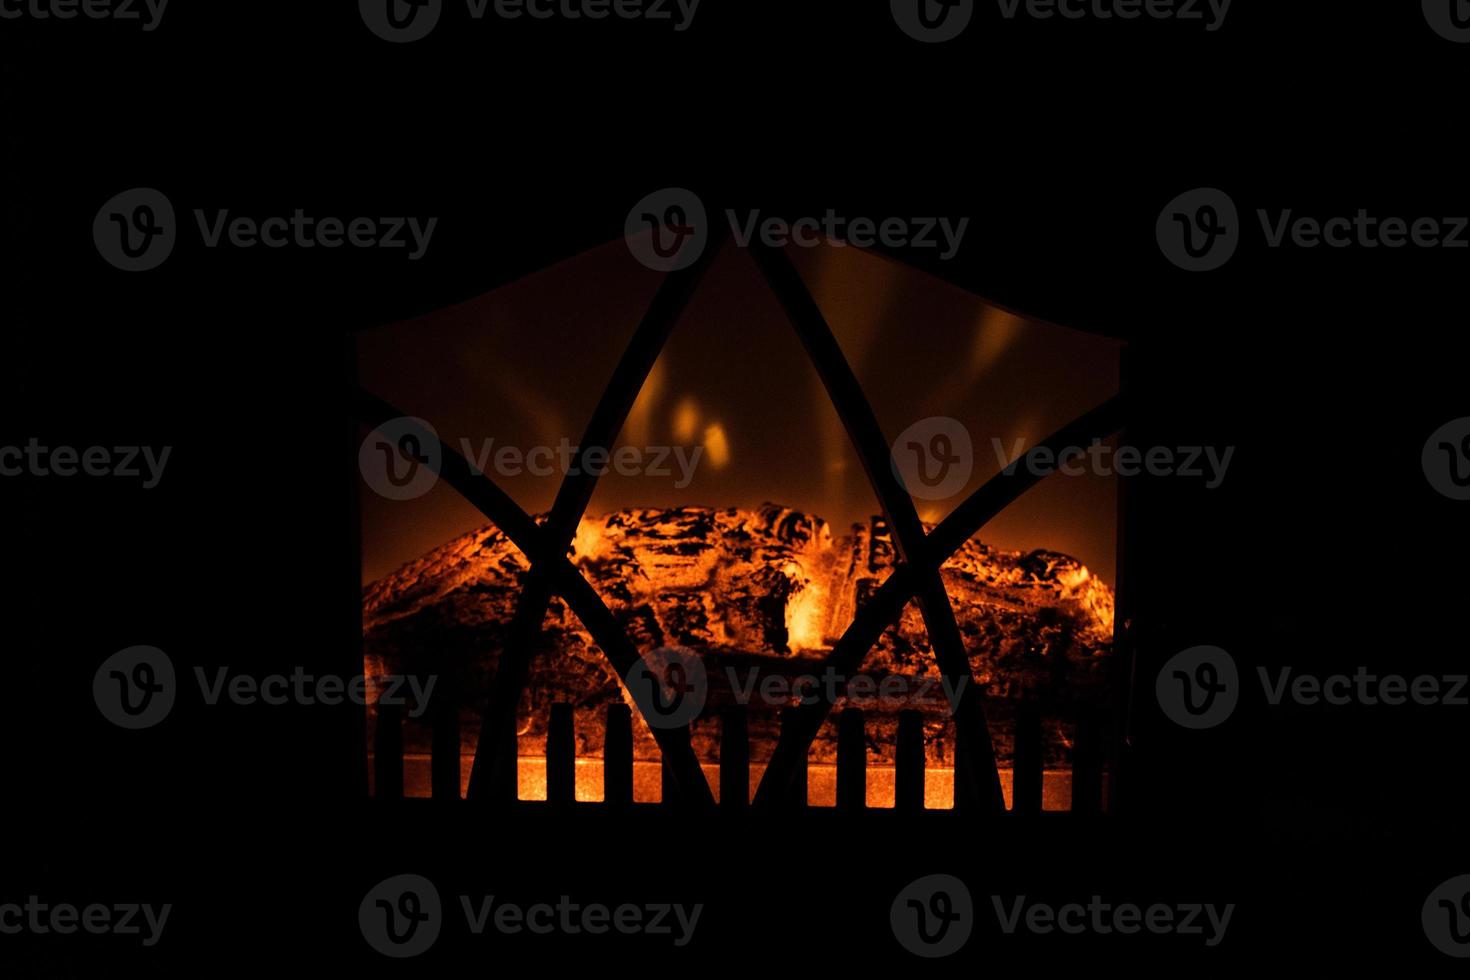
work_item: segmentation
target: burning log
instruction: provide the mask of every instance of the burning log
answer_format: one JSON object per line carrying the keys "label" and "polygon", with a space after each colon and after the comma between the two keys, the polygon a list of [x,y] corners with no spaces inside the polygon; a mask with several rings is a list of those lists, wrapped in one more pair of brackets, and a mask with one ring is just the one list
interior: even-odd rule
{"label": "burning log", "polygon": [[[721,717],[743,704],[752,766],[766,762],[778,736],[781,710],[825,687],[837,693],[837,708],[861,708],[873,762],[891,765],[898,745],[900,712],[916,711],[928,763],[953,765],[944,736],[955,692],[944,689],[919,612],[911,603],[868,654],[860,677],[837,677],[824,663],[825,654],[895,565],[895,550],[885,522],[877,517],[836,539],[824,520],[769,504],[757,510],[691,508],[622,510],[582,522],[570,555],[641,651],[677,645],[699,655],[707,678],[703,709],[691,728],[696,755],[709,767],[720,764]],[[1045,714],[1044,751],[1029,742],[1018,749],[1029,757],[1042,750],[1048,767],[1061,764],[1071,718],[1102,695],[1111,648],[1113,597],[1109,588],[1071,557],[1049,551],[1003,552],[971,539],[941,569],[977,682],[985,687],[996,750],[1003,766],[1013,757],[1013,715]],[[438,674],[462,697],[461,752],[471,754],[478,741],[478,711],[500,659],[528,562],[498,530],[490,526],[459,537],[364,589],[364,638],[369,673]],[[543,752],[551,704],[570,704],[575,712],[577,758],[602,758],[606,706],[634,702],[587,632],[562,603],[551,603],[519,713],[522,754]],[[634,709],[633,756],[641,762],[659,759],[649,728]],[[812,748],[812,763],[834,763],[838,753],[838,725],[829,722]],[[427,733],[405,732],[407,748],[427,744]]]}

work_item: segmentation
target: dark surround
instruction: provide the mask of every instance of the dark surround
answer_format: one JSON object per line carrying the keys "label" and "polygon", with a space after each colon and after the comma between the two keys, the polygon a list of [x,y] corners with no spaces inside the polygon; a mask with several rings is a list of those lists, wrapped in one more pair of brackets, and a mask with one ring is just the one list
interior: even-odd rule
{"label": "dark surround", "polygon": [[[1180,189],[1216,183],[1243,206],[1413,215],[1465,213],[1468,204],[1450,130],[1465,54],[1425,31],[1415,4],[1367,21],[1316,4],[1289,11],[1242,5],[1216,36],[1089,28],[980,32],[957,54],[892,43],[890,23],[824,4],[821,19],[708,0],[711,20],[674,71],[658,43],[594,31],[438,39],[400,53],[302,10],[286,30],[245,4],[179,8],[162,31],[122,46],[97,25],[0,28],[14,113],[7,127],[5,439],[168,442],[178,447],[170,481],[147,493],[58,481],[5,481],[13,685],[0,724],[7,768],[7,889],[65,895],[145,893],[178,904],[171,940],[143,957],[178,973],[206,963],[382,966],[361,943],[351,914],[365,888],[387,874],[422,869],[444,891],[607,895],[636,879],[640,897],[710,902],[710,933],[664,966],[733,961],[913,966],[887,938],[886,901],[915,875],[954,867],[974,891],[1239,902],[1237,934],[1205,962],[1391,965],[1423,976],[1452,965],[1423,944],[1417,905],[1436,883],[1464,870],[1465,714],[1417,709],[1273,710],[1249,700],[1222,730],[1185,739],[1140,701],[1132,740],[1142,796],[1132,811],[1088,826],[961,824],[920,838],[896,815],[890,832],[851,833],[817,818],[692,831],[679,821],[584,825],[577,815],[509,822],[358,804],[343,719],[318,710],[179,709],[160,729],[128,739],[99,718],[84,694],[98,658],[132,642],[156,642],[179,663],[351,672],[340,571],[355,520],[344,510],[342,337],[347,330],[442,307],[615,236],[628,206],[648,190],[678,182],[742,207],[976,214],[974,240],[945,276],[1005,305],[1059,323],[1127,337],[1134,442],[1237,444],[1241,461],[1217,492],[1157,480],[1128,487],[1127,506],[1142,516],[1120,562],[1142,667],[1189,643],[1218,642],[1242,663],[1425,674],[1462,671],[1464,515],[1425,485],[1417,460],[1424,437],[1464,407],[1463,254],[1270,251],[1256,234],[1222,272],[1188,277],[1161,260],[1151,238],[1154,214]],[[100,201],[141,183],[195,206],[446,215],[433,252],[414,269],[382,256],[177,252],[159,272],[124,278],[100,263],[85,232]],[[1112,960],[1147,976],[1157,962],[1199,967],[1206,956],[1192,944],[1003,942],[973,940],[954,968]],[[500,956],[607,962],[601,945],[474,942],[455,935],[424,964],[490,969]],[[107,942],[24,947],[54,961],[124,960]]]}

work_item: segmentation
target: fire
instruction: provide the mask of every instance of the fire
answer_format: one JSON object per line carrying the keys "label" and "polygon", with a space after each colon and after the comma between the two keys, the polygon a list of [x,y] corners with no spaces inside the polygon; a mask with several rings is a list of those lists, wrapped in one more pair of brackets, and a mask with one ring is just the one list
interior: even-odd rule
{"label": "fire", "polygon": [[580,521],[572,543],[573,556],[578,559],[584,559],[598,554],[604,550],[605,525],[601,522],[584,519]]}
{"label": "fire", "polygon": [[723,426],[717,422],[706,427],[704,434],[704,446],[707,459],[712,467],[719,469],[727,465],[730,460],[730,450]]}
{"label": "fire", "polygon": [[691,441],[697,432],[700,420],[700,413],[697,403],[692,397],[686,396],[678,404],[675,409],[672,422],[672,428],[674,439],[679,442],[684,443]]}
{"label": "fire", "polygon": [[[702,412],[696,399],[691,396],[684,396],[675,406],[671,420],[671,431],[676,443],[687,444],[694,439],[704,421]],[[730,462],[730,446],[724,427],[719,421],[712,420],[703,427],[702,442],[705,461],[715,469],[723,469]]]}
{"label": "fire", "polygon": [[1056,576],[1063,589],[1063,595],[1077,600],[1092,613],[1100,633],[1111,635],[1114,625],[1114,594],[1083,565],[1079,565],[1074,569],[1059,569]]}
{"label": "fire", "polygon": [[[793,651],[825,648],[824,626],[828,604],[827,590],[814,581],[806,581],[788,602],[786,610],[786,623],[788,634],[788,644]],[[786,575],[800,582],[804,579],[804,571],[799,564],[790,561],[785,569]]]}
{"label": "fire", "polygon": [[[706,668],[704,722],[716,719],[730,705],[749,702],[745,737],[753,771],[772,753],[781,726],[782,686],[822,674],[826,652],[896,567],[897,550],[886,521],[876,517],[836,536],[821,518],[775,503],[756,508],[633,508],[579,521],[572,543],[573,560],[640,651],[675,645],[698,652]],[[1114,609],[1110,588],[1078,560],[1053,551],[1005,552],[971,539],[944,564],[943,576],[974,672],[1003,717],[1026,699],[1058,705],[1049,724],[1066,726],[1072,705],[1097,697],[1106,679]],[[414,673],[425,648],[424,622],[463,624],[469,639],[456,634],[454,643],[472,651],[474,676],[493,676],[527,563],[504,534],[488,529],[459,538],[366,590],[364,611],[368,674]],[[527,684],[530,710],[519,713],[524,797],[545,795],[544,748],[550,725],[546,704],[571,704],[577,714],[577,780],[587,793],[599,792],[607,706],[629,696],[593,637],[575,616],[549,616],[543,628],[550,653],[536,661]],[[926,779],[939,781],[927,793],[931,808],[950,805],[953,757],[941,733],[950,713],[943,697],[920,682],[933,672],[926,626],[912,601],[867,650],[859,669],[873,685],[894,678],[896,692],[861,703],[870,758],[870,804],[890,799],[900,711],[916,710],[925,725]],[[809,798],[817,806],[835,784],[836,738],[831,730],[811,744]],[[653,735],[634,710],[633,751],[639,781],[659,781],[660,757]],[[717,768],[723,731],[701,722],[691,733],[697,759]],[[429,748],[429,727],[409,722],[403,746],[409,755]],[[1041,766],[1064,764],[1064,748],[1053,734]],[[467,725],[460,730],[462,752],[474,753],[479,733]],[[753,700],[742,686],[751,678],[777,692]],[[1011,744],[997,740],[997,762],[1011,763]],[[465,692],[467,713],[485,696],[482,688]]]}

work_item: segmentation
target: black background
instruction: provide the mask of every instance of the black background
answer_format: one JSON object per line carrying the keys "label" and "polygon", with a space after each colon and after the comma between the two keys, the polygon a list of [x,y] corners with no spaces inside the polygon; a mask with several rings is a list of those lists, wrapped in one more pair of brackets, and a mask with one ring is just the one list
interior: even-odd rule
{"label": "black background", "polygon": [[[7,840],[0,852],[0,900],[173,902],[174,917],[154,950],[120,937],[0,937],[0,959],[66,975],[96,961],[192,973],[266,967],[500,971],[517,963],[659,970],[978,969],[1071,963],[1151,974],[1163,964],[1455,968],[1424,941],[1418,909],[1435,884],[1470,870],[1464,839],[1465,709],[1242,707],[1221,729],[1189,736],[1144,713],[1137,735],[1143,793],[1133,812],[1094,822],[840,825],[819,815],[739,826],[660,815],[618,823],[580,815],[531,821],[366,804],[356,799],[341,718],[319,708],[179,710],[156,730],[123,734],[96,714],[89,681],[104,656],[139,642],[163,647],[177,663],[352,671],[343,651],[352,492],[342,459],[353,447],[343,356],[348,330],[437,309],[619,236],[631,203],[669,184],[693,187],[716,209],[973,216],[964,251],[944,274],[1027,314],[1135,340],[1144,444],[1238,446],[1229,480],[1217,491],[1150,485],[1132,564],[1146,666],[1196,642],[1223,645],[1243,667],[1463,673],[1464,507],[1433,492],[1419,465],[1427,435],[1466,411],[1463,281],[1470,250],[1267,249],[1254,210],[1412,217],[1470,214],[1460,137],[1469,49],[1437,38],[1416,5],[1235,2],[1222,30],[1174,22],[1005,22],[985,3],[962,39],[925,47],[899,33],[884,3],[704,1],[689,32],[643,22],[469,22],[454,4],[428,40],[394,47],[367,33],[353,4],[172,3],[155,33],[122,23],[3,21],[5,321],[0,444],[173,445],[166,479],[150,492],[109,480],[4,479],[6,664],[0,725]],[[357,933],[356,904],[371,883],[405,870],[434,877],[442,893],[706,903],[705,925],[687,950],[658,941],[449,936],[418,962],[381,961]],[[98,257],[89,227],[103,201],[134,185],[163,189],[181,213],[199,207],[258,213],[439,215],[426,259],[354,250],[206,250],[188,234],[160,270],[124,275]],[[1181,937],[1001,937],[987,921],[989,894],[1086,901],[1095,891],[1118,900],[1236,902],[1227,942],[1212,951]],[[939,870],[961,875],[982,907],[980,933],[951,961],[918,962],[891,941],[887,904],[906,881]],[[1240,251],[1220,272],[1184,274],[1159,255],[1153,222],[1166,201],[1198,185],[1226,189],[1249,226]]]}

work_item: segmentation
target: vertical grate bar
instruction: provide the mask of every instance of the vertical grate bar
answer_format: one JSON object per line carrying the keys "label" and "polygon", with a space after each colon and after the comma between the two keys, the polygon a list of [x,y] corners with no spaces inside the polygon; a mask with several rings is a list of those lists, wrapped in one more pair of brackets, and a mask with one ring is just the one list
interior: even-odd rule
{"label": "vertical grate bar", "polygon": [[837,808],[847,811],[860,810],[866,807],[867,765],[864,715],[860,709],[846,707],[838,716],[837,777]]}
{"label": "vertical grate bar", "polygon": [[566,703],[555,703],[551,706],[547,740],[546,756],[547,776],[547,799],[549,803],[569,804],[575,801],[575,738],[573,705]]}
{"label": "vertical grate bar", "polygon": [[376,707],[375,758],[375,798],[397,800],[403,798],[403,738],[401,705],[385,705],[379,701]]}
{"label": "vertical grate bar", "polygon": [[[804,752],[796,762],[783,801],[788,808],[803,809],[808,805],[808,755]],[[784,708],[781,714],[781,725],[782,731],[797,724],[797,711],[792,708]]]}
{"label": "vertical grate bar", "polygon": [[1083,708],[1078,715],[1073,750],[1072,797],[1072,811],[1076,813],[1095,814],[1101,812],[1102,794],[1102,721],[1094,708]]}
{"label": "vertical grate bar", "polygon": [[727,810],[742,810],[748,808],[750,788],[749,743],[747,709],[742,705],[734,705],[723,709],[720,757],[720,806]]}
{"label": "vertical grate bar", "polygon": [[900,711],[897,734],[895,785],[895,807],[900,810],[923,810],[925,801],[924,784],[925,756],[921,713],[911,709]]}
{"label": "vertical grate bar", "polygon": [[608,805],[625,807],[633,802],[633,744],[631,720],[631,709],[624,703],[608,704],[604,748],[604,800]]}
{"label": "vertical grate bar", "polygon": [[1019,706],[1016,714],[1014,740],[1012,811],[1023,814],[1036,814],[1042,810],[1043,748],[1040,712],[1035,704],[1028,701]]}
{"label": "vertical grate bar", "polygon": [[432,724],[431,759],[431,793],[434,799],[447,800],[458,800],[460,796],[461,770],[459,698],[456,691],[446,684],[441,684],[435,692],[435,700],[430,709]]}
{"label": "vertical grate bar", "polygon": [[[666,757],[662,761],[661,777],[662,785],[662,802],[666,805],[681,805],[684,801],[684,795],[680,790],[678,778],[675,770]],[[691,744],[691,732],[688,725],[677,729],[666,729],[665,734],[670,746],[676,745],[687,749]]]}

